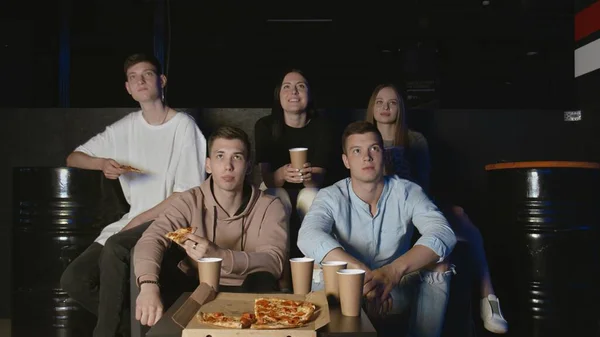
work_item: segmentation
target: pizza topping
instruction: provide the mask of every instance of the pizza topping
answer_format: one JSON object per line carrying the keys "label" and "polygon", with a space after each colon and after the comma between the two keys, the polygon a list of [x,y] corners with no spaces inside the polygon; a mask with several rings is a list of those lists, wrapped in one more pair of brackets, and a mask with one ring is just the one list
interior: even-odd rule
{"label": "pizza topping", "polygon": [[301,327],[308,323],[316,309],[315,305],[309,302],[288,300],[273,298],[256,298],[254,308],[254,313],[244,313],[240,316],[227,316],[220,312],[214,313],[199,313],[198,315],[203,323],[214,325],[222,327],[241,329],[245,328],[262,329],[281,329]]}
{"label": "pizza topping", "polygon": [[252,319],[249,319],[251,314],[245,313],[240,317],[234,317],[225,315],[222,313],[198,313],[198,317],[199,317],[202,323],[207,324],[213,325],[221,327],[238,329],[249,328],[253,321]]}
{"label": "pizza topping", "polygon": [[287,328],[299,327],[309,322],[316,308],[312,303],[301,301],[297,301],[272,298],[259,298],[255,300],[255,311],[257,318],[257,324],[262,326],[254,328],[264,329]]}
{"label": "pizza topping", "polygon": [[269,304],[270,303],[266,300],[263,299],[255,301],[255,306],[268,306]]}

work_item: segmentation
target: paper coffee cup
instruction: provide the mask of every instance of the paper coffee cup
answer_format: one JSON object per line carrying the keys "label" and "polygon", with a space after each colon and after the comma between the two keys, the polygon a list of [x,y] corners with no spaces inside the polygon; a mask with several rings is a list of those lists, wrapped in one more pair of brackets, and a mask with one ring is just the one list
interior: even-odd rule
{"label": "paper coffee cup", "polygon": [[293,149],[289,149],[290,154],[291,166],[292,168],[297,169],[302,169],[304,165],[307,161],[307,153],[308,149],[306,148],[291,148]]}
{"label": "paper coffee cup", "polygon": [[334,299],[339,301],[339,292],[337,272],[342,269],[346,269],[347,265],[347,262],[341,261],[329,261],[323,262],[321,264],[323,271],[323,276],[325,284],[325,292],[327,297],[333,297]]}
{"label": "paper coffee cup", "polygon": [[216,290],[217,292],[219,287],[221,269],[222,259],[220,258],[202,258],[198,260],[198,267],[199,277],[200,283],[205,282]]}
{"label": "paper coffee cup", "polygon": [[313,271],[314,259],[310,258],[302,257],[304,258],[294,258],[290,259],[290,264],[291,268],[292,278],[293,294],[307,294],[311,291]]}
{"label": "paper coffee cup", "polygon": [[359,316],[361,311],[361,303],[363,292],[363,286],[365,274],[365,271],[361,269],[342,269],[337,271],[340,303],[342,315],[347,316]]}

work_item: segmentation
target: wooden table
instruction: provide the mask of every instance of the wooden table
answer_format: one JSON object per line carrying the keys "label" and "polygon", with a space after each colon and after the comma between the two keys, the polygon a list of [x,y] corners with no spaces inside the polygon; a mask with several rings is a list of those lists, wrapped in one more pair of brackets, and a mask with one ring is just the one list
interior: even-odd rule
{"label": "wooden table", "polygon": [[[359,317],[348,317],[341,314],[339,307],[330,306],[330,323],[316,332],[319,337],[376,337],[377,333],[364,311],[363,311]],[[191,293],[187,292],[180,296],[176,302],[171,306],[155,326],[152,327],[146,335],[148,337],[181,337],[182,329],[170,318],[188,298]]]}

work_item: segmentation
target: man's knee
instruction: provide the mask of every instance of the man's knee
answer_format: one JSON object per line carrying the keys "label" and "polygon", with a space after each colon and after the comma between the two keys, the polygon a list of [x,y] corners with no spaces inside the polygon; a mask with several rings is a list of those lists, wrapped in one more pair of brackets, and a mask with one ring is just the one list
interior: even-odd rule
{"label": "man's knee", "polygon": [[439,264],[444,266],[436,270],[429,270],[423,269],[419,271],[422,284],[439,285],[443,288],[450,284],[453,275],[457,274],[455,265],[451,264],[448,265],[444,264]]}
{"label": "man's knee", "polygon": [[73,290],[78,284],[78,280],[76,276],[76,273],[72,271],[71,266],[70,264],[63,272],[61,276],[60,283],[61,288],[70,294]]}
{"label": "man's knee", "polygon": [[120,260],[127,260],[128,262],[130,256],[131,248],[122,241],[118,235],[114,235],[107,239],[103,249],[102,257],[106,257],[108,256],[117,258]]}

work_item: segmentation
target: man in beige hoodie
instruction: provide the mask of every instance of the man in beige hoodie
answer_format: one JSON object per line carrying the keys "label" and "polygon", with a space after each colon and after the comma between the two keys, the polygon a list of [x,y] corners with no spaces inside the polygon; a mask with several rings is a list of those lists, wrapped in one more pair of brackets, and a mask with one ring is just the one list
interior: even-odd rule
{"label": "man in beige hoodie", "polygon": [[[204,257],[222,257],[220,286],[243,287],[245,291],[252,291],[247,283],[258,284],[264,288],[266,284],[276,285],[287,259],[288,243],[288,220],[283,204],[279,199],[265,194],[253,186],[245,183],[245,177],[252,167],[249,158],[250,144],[247,134],[238,128],[222,127],[212,133],[208,142],[209,156],[206,161],[206,171],[212,175],[199,186],[180,194],[146,231],[136,245],[134,255],[134,270],[140,290],[136,303],[136,318],[143,324],[152,326],[162,317],[163,307],[160,294],[161,270],[164,253],[172,244],[164,234],[188,226],[193,228],[193,234],[188,234],[188,240],[181,244],[188,256],[179,262],[178,267],[186,274],[197,277],[194,260]],[[261,275],[263,279],[247,282],[257,275]]]}

